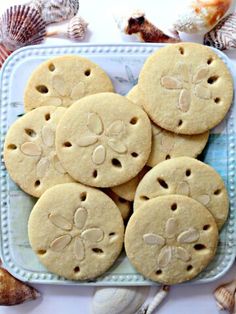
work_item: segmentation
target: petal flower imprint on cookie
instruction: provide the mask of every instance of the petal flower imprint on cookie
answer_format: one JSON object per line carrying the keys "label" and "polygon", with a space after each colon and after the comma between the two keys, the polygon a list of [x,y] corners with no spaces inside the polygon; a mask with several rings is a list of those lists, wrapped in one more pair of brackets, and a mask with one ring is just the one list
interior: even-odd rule
{"label": "petal flower imprint on cookie", "polygon": [[[55,133],[51,128],[50,126],[45,126],[41,129],[41,133],[42,145],[39,144],[34,142],[34,140],[25,142],[21,145],[21,152],[25,155],[32,157],[37,157],[38,161],[36,167],[36,176],[39,178],[43,178],[46,174],[49,169],[51,164],[52,164],[56,171],[62,174],[65,174],[66,172],[62,166],[54,150],[55,134]],[[52,149],[52,151],[46,156],[44,156],[44,146],[48,149]],[[41,135],[36,135],[39,136]]]}
{"label": "petal flower imprint on cookie", "polygon": [[[125,123],[121,120],[117,120],[111,123],[109,127],[105,130],[101,117],[96,113],[88,113],[87,127],[89,132],[90,130],[91,134],[81,136],[77,141],[77,145],[81,147],[86,147],[97,144],[93,151],[92,156],[92,160],[94,164],[99,165],[105,162],[106,156],[107,146],[115,152],[121,154],[127,153],[127,146],[121,141],[121,137],[125,134]],[[106,145],[102,143],[98,143],[102,141],[106,143]]]}
{"label": "petal flower imprint on cookie", "polygon": [[[158,266],[162,268],[168,266],[172,259],[175,258],[179,259],[185,262],[189,261],[191,258],[191,256],[187,250],[180,245],[184,244],[193,243],[199,239],[200,235],[199,231],[194,228],[190,228],[184,231],[177,235],[177,220],[174,218],[169,218],[166,223],[165,228],[165,235],[163,236],[153,233],[148,233],[143,235],[144,242],[148,245],[156,245],[162,248],[157,258]],[[173,246],[173,240],[177,240],[178,244]]]}
{"label": "petal flower imprint on cookie", "polygon": [[52,213],[48,216],[51,223],[60,229],[64,232],[64,234],[54,239],[50,244],[50,248],[54,251],[62,251],[65,247],[69,245],[73,245],[73,251],[76,259],[80,261],[84,260],[85,256],[85,245],[86,241],[92,243],[96,243],[102,241],[104,237],[104,232],[100,228],[96,227],[86,229],[86,224],[88,213],[86,209],[82,207],[80,207],[75,211],[72,222],[69,221],[61,215]]}
{"label": "petal flower imprint on cookie", "polygon": [[183,63],[179,63],[177,69],[177,75],[166,75],[161,77],[161,85],[165,88],[171,90],[180,90],[177,106],[178,109],[183,112],[187,112],[189,110],[191,103],[192,94],[201,99],[211,99],[212,97],[211,91],[209,89],[204,83],[204,79],[207,78],[209,71],[208,67],[204,65],[199,66],[196,70],[196,72],[192,74],[191,71],[187,65]]}

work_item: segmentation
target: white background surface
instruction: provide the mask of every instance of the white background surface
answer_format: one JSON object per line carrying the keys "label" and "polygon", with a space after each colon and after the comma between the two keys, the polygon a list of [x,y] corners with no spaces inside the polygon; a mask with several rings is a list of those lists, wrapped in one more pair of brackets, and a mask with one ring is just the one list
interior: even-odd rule
{"label": "white background surface", "polygon": [[[155,20],[158,25],[167,29],[174,14],[179,8],[180,3],[185,0],[178,1],[174,0],[147,0],[143,1],[139,0],[131,1],[120,0],[119,2],[115,0],[80,0],[80,13],[89,23],[89,27],[90,31],[85,41],[93,43],[118,43],[125,40],[129,41],[134,39],[121,35],[116,26],[112,17],[112,13],[115,7],[123,5],[127,3],[132,4],[133,7],[143,9],[147,12],[147,16]],[[0,307],[0,314],[47,314],[51,313],[62,314],[86,314],[90,313],[91,302],[94,288],[61,286],[39,285],[34,286],[41,292],[42,297],[35,301],[13,307]],[[212,314],[219,313],[212,294],[215,288],[222,282],[235,278],[236,265],[225,275],[225,277],[214,283],[202,285],[184,285],[171,288],[170,294],[166,300],[161,306],[157,312],[161,314],[190,314]],[[0,8],[1,12],[11,4],[21,3],[23,1],[5,1],[0,2]],[[46,44],[68,43],[68,41],[61,39],[53,39],[51,38],[46,40]],[[227,53],[236,65],[236,51]]]}

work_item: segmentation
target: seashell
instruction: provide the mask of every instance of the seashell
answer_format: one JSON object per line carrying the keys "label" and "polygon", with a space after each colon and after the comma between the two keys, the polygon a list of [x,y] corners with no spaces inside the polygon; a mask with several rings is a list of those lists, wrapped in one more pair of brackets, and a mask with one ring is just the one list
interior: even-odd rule
{"label": "seashell", "polygon": [[180,41],[179,37],[175,38],[170,37],[164,33],[154,25],[145,18],[145,13],[144,13],[140,11],[134,11],[131,15],[125,16],[114,16],[114,18],[116,22],[119,29],[126,34],[130,35],[135,34],[138,38],[140,41],[149,42],[154,42],[159,43],[157,42],[168,43],[175,43]]}
{"label": "seashell", "polygon": [[0,44],[0,70],[4,62],[11,53],[12,52],[8,50],[4,45]]}
{"label": "seashell", "polygon": [[44,21],[38,12],[34,9],[29,6],[25,5],[16,5],[7,9],[3,14],[1,18],[1,42],[8,50],[13,51],[19,48],[24,46],[37,44],[41,43],[44,39],[46,32],[46,25]]}
{"label": "seashell", "polygon": [[132,314],[136,312],[140,308],[144,302],[147,296],[149,291],[149,287],[106,287],[102,288],[97,288],[94,295],[92,303],[92,314]]}
{"label": "seashell", "polygon": [[218,307],[222,310],[226,310],[230,311],[232,310],[235,303],[234,296],[236,289],[236,280],[235,280],[225,284],[224,284],[218,287],[214,292],[214,296],[216,300]]}
{"label": "seashell", "polygon": [[195,0],[190,3],[184,6],[179,13],[173,25],[173,30],[178,32],[193,33],[205,33],[213,28],[227,12],[233,0]]}
{"label": "seashell", "polygon": [[220,50],[224,50],[236,48],[236,13],[232,13],[226,17],[221,21],[209,32],[204,36],[204,44],[210,46],[214,47]]}
{"label": "seashell", "polygon": [[59,26],[56,29],[49,32],[47,32],[46,36],[49,37],[63,37],[68,38],[74,40],[83,40],[85,37],[87,31],[88,25],[88,24],[83,18],[78,15],[76,15],[70,20],[67,26],[67,30],[63,25],[63,28]]}
{"label": "seashell", "polygon": [[46,23],[47,25],[53,23],[60,22],[65,20],[69,20],[71,18],[76,15],[79,9],[79,0],[33,0],[30,4],[31,7],[35,9],[39,12]]}
{"label": "seashell", "polygon": [[39,297],[40,293],[35,289],[33,287],[29,286],[12,276],[9,272],[2,268],[0,268],[0,305],[3,305],[8,306],[13,305],[20,304],[27,301],[33,300]]}

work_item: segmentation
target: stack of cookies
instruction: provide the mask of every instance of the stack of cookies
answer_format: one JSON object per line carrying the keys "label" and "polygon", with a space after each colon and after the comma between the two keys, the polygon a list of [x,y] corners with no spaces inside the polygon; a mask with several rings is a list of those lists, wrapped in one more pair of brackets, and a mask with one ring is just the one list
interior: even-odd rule
{"label": "stack of cookies", "polygon": [[[72,280],[92,279],[104,273],[113,264],[120,253],[125,241],[125,250],[130,261],[139,272],[151,280],[173,284],[194,278],[213,259],[218,241],[218,231],[227,219],[228,211],[227,192],[223,181],[213,168],[195,159],[205,147],[211,129],[223,119],[229,109],[233,94],[232,78],[226,66],[212,50],[199,44],[174,44],[161,49],[147,59],[141,71],[138,84],[125,97],[114,93],[111,81],[105,72],[93,62],[78,56],[68,56],[56,57],[41,64],[33,73],[26,87],[24,101],[26,114],[15,122],[8,131],[5,141],[4,154],[5,163],[11,177],[26,193],[39,198],[30,215],[28,229],[31,246],[43,264],[51,271]],[[128,220],[133,206],[134,212],[128,222],[124,238],[124,221]]]}

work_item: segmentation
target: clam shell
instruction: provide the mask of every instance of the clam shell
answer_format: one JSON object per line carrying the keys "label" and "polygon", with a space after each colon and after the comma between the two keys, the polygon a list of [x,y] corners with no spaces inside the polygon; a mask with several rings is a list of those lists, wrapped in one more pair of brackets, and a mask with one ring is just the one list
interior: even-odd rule
{"label": "clam shell", "polygon": [[12,52],[7,49],[6,48],[4,45],[0,44],[0,68],[1,68],[4,62],[11,53]]}
{"label": "clam shell", "polygon": [[24,46],[38,44],[42,42],[46,33],[46,25],[39,12],[27,5],[16,5],[7,9],[3,14],[1,18],[1,40],[4,45],[8,50],[13,51],[19,48]]}
{"label": "clam shell", "polygon": [[214,293],[214,296],[217,302],[217,304],[221,310],[228,310],[228,311],[232,310],[232,309],[234,305],[234,291],[231,291],[224,286],[220,286],[222,287],[217,288]]}
{"label": "clam shell", "polygon": [[68,37],[71,39],[76,40],[80,40],[84,39],[85,35],[87,30],[88,24],[83,18],[77,15],[76,14],[70,21],[68,25],[67,32]]}
{"label": "clam shell", "polygon": [[30,5],[30,6],[38,11],[41,15],[45,21],[47,25],[53,23],[59,22],[70,19],[76,15],[79,9],[79,0],[33,0]]}
{"label": "clam shell", "polygon": [[149,287],[108,287],[104,288],[97,288],[94,295],[92,303],[92,314],[132,314],[136,312],[142,305],[147,297],[149,291]]}

